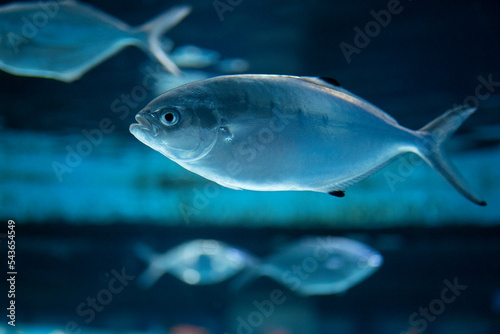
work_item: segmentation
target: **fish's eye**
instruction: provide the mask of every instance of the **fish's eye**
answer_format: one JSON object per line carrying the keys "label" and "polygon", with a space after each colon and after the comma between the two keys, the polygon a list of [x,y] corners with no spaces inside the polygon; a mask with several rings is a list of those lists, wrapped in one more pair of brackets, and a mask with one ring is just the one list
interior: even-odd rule
{"label": "fish's eye", "polygon": [[160,119],[162,123],[168,126],[172,126],[178,123],[179,119],[179,113],[175,110],[171,109],[167,109],[167,110],[162,111],[160,115]]}

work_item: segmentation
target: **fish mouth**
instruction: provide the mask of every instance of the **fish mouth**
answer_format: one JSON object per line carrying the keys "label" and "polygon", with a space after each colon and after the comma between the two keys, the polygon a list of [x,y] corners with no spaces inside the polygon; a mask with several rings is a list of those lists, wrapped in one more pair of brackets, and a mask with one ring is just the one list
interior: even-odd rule
{"label": "fish mouth", "polygon": [[138,130],[142,131],[146,131],[150,133],[153,137],[156,137],[159,133],[160,128],[156,125],[151,123],[147,118],[140,114],[135,115],[135,120],[139,123],[135,123],[131,124],[129,129],[132,134],[133,132]]}

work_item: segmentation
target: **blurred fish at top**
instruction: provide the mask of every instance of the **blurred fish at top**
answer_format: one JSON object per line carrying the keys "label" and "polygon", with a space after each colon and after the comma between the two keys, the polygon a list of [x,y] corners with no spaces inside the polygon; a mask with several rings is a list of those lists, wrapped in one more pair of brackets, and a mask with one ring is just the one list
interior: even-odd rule
{"label": "blurred fish at top", "polygon": [[178,67],[201,68],[206,67],[214,64],[218,62],[220,58],[220,53],[216,51],[202,48],[198,47],[194,45],[186,45],[178,47],[169,54]]}
{"label": "blurred fish at top", "polygon": [[226,74],[239,73],[247,72],[250,66],[249,62],[244,59],[240,58],[227,58],[229,59],[224,59],[218,62],[216,65],[217,72]]}
{"label": "blurred fish at top", "polygon": [[179,76],[176,76],[169,73],[163,72],[155,74],[155,80],[153,88],[156,95],[160,95],[167,91],[191,82],[202,80],[210,78],[217,76],[217,74],[214,74],[200,70],[183,70],[183,75]]}
{"label": "blurred fish at top", "polygon": [[177,66],[184,68],[194,68],[199,69],[208,67],[212,67],[215,72],[223,74],[236,73],[241,73],[247,71],[249,67],[249,63],[245,59],[239,58],[233,58],[221,59],[221,54],[217,51],[203,48],[193,45],[186,45],[175,48],[170,54],[170,56]]}
{"label": "blurred fish at top", "polygon": [[286,286],[299,295],[324,295],[341,293],[358,284],[376,271],[383,263],[383,257],[377,251],[362,243],[348,238],[328,236],[324,237],[306,237],[286,247],[282,250],[264,260],[261,264],[254,266],[236,281],[234,287],[239,288],[257,278],[261,276],[267,276]]}
{"label": "blurred fish at top", "polygon": [[119,20],[89,5],[72,0],[57,2],[18,2],[0,6],[0,69],[15,75],[50,78],[66,82],[70,82],[80,78],[87,71],[129,45],[137,46],[156,59],[170,72],[177,75],[182,73],[162,48],[161,36],[176,25],[191,12],[190,6],[176,6],[138,27],[134,28]]}
{"label": "blurred fish at top", "polygon": [[188,284],[195,285],[203,285],[214,284],[228,279],[240,271],[246,266],[255,262],[254,258],[250,254],[222,242],[216,240],[206,239],[197,239],[182,244],[163,254],[157,254],[148,246],[141,244],[136,245],[135,249],[136,255],[148,263],[148,267],[144,273],[138,278],[138,285],[142,288],[146,289],[154,285],[157,280],[167,272]]}
{"label": "blurred fish at top", "polygon": [[[145,76],[154,78],[153,90],[156,95],[160,95],[167,91],[191,82],[198,81],[214,77],[220,74],[233,73],[238,73],[247,71],[250,65],[244,58],[234,58],[220,59],[220,54],[216,51],[202,48],[192,45],[186,45],[175,48],[170,54],[171,58],[177,66],[183,68],[182,76],[173,75],[161,68],[156,68],[148,62],[143,66],[140,67]],[[172,45],[164,44],[164,50],[170,50]]]}

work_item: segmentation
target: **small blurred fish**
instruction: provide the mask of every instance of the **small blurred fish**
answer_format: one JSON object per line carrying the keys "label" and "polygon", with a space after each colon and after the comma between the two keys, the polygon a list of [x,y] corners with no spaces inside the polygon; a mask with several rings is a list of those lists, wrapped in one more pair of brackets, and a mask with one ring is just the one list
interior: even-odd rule
{"label": "small blurred fish", "polygon": [[342,293],[364,280],[378,269],[383,263],[383,256],[376,251],[363,243],[347,238],[327,236],[328,237],[306,237],[286,247],[282,250],[271,256],[249,269],[236,281],[233,287],[240,288],[244,285],[261,276],[267,276],[286,286],[300,295],[324,295]]}
{"label": "small blurred fish", "polygon": [[183,76],[176,76],[169,73],[164,72],[155,74],[154,88],[154,92],[158,95],[162,94],[167,91],[191,82],[195,81],[202,80],[216,76],[217,75],[211,73],[199,70],[183,70]]}
{"label": "small blurred fish", "polygon": [[205,67],[210,66],[218,62],[220,58],[219,52],[202,48],[192,45],[186,45],[184,46],[180,46],[174,49],[170,54],[171,59],[175,62],[177,66],[181,67],[190,68],[201,68]]}
{"label": "small blurred fish", "polygon": [[446,112],[419,130],[410,130],[398,124],[396,120],[375,106],[341,87],[335,79],[276,75],[228,75],[190,83],[167,92],[150,102],[136,117],[138,124],[130,125],[130,132],[139,140],[189,170],[228,188],[264,191],[315,191],[343,197],[345,188],[380,170],[395,159],[408,152],[416,153],[464,196],[474,203],[484,206],[486,202],[473,190],[447,157],[442,145],[477,108],[460,106]]}
{"label": "small blurred fish", "polygon": [[170,56],[177,66],[184,68],[194,68],[199,69],[211,66],[215,69],[216,72],[224,74],[228,74],[241,73],[247,71],[249,67],[249,62],[242,58],[233,58],[221,59],[220,53],[216,51],[203,48],[193,45],[183,45],[185,46],[180,46],[171,51]]}
{"label": "small blurred fish", "polygon": [[157,254],[148,246],[141,244],[136,245],[135,250],[137,256],[148,263],[148,267],[144,273],[138,278],[138,285],[142,288],[146,289],[154,285],[157,280],[167,272],[188,284],[195,285],[201,285],[214,284],[228,279],[240,271],[247,265],[255,262],[254,258],[248,253],[219,241],[207,239],[197,239],[182,244],[163,254]]}
{"label": "small blurred fish", "polygon": [[15,75],[51,78],[66,82],[70,82],[80,78],[87,71],[129,45],[137,46],[154,57],[170,72],[177,75],[181,73],[179,69],[162,48],[161,36],[188,15],[191,10],[189,6],[176,6],[137,28],[133,28],[121,21],[89,5],[73,0],[68,0],[44,5],[40,2],[18,2],[0,6],[0,69]]}
{"label": "small blurred fish", "polygon": [[[202,80],[218,76],[218,74],[208,72],[200,70],[194,70],[188,69],[182,71],[183,75],[179,76],[173,75],[169,73],[164,71],[155,73],[154,76],[155,81],[153,85],[154,93],[157,95],[161,95],[167,91],[178,87],[191,82]],[[244,67],[238,68],[239,64],[232,68],[231,64],[225,63],[229,67],[224,67],[220,68],[218,62],[216,66],[218,70],[232,72],[237,71]],[[147,71],[144,71],[148,77],[152,74]]]}
{"label": "small blurred fish", "polygon": [[248,71],[248,70],[250,66],[249,62],[244,59],[240,58],[226,58],[228,59],[223,59],[219,61],[219,62],[215,64],[216,71],[225,74],[229,74],[242,73]]}
{"label": "small blurred fish", "polygon": [[[183,76],[176,76],[152,65],[148,62],[143,66],[141,66],[141,71],[149,78],[154,78],[153,88],[156,95],[159,95],[167,91],[185,84],[214,77],[221,74],[245,72],[249,67],[249,63],[245,60],[241,58],[231,58],[219,60],[220,54],[216,51],[205,49],[192,45],[185,45],[177,48],[170,53],[170,56],[177,66],[184,68],[192,68],[190,69],[183,69]],[[163,43],[163,50],[171,50],[172,44]],[[205,70],[199,70],[207,66],[211,70],[215,70],[218,74]]]}

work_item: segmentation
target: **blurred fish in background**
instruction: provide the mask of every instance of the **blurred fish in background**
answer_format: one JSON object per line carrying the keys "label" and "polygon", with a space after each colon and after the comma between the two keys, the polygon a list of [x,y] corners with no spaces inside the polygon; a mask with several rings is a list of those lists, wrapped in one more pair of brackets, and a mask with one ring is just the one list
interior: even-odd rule
{"label": "blurred fish in background", "polygon": [[265,258],[261,263],[247,269],[247,273],[235,282],[235,287],[240,287],[261,276],[267,276],[286,286],[291,290],[302,296],[337,294],[342,293],[366,279],[382,266],[383,262],[382,255],[370,247],[353,239],[329,236],[318,236],[316,237],[305,237],[289,245],[283,249]]}
{"label": "blurred fish in background", "polygon": [[[238,73],[246,72],[250,67],[249,62],[242,58],[233,58],[221,59],[220,53],[214,50],[207,49],[192,45],[184,45],[176,48],[169,54],[176,65],[182,69],[182,75],[176,75],[171,73],[160,67],[155,67],[150,61],[140,67],[146,78],[150,77],[154,77],[153,91],[155,95],[159,95],[167,91],[182,85],[195,81],[203,80],[217,76],[221,74]],[[172,45],[165,44],[163,47],[168,50]]]}
{"label": "blurred fish in background", "polygon": [[183,76],[176,76],[164,71],[156,72],[154,86],[153,90],[156,95],[162,94],[167,91],[191,82],[202,80],[217,76],[217,74],[212,73],[200,70],[186,69],[188,70],[183,70]]}
{"label": "blurred fish in background", "polygon": [[184,45],[176,48],[170,55],[171,59],[175,62],[177,66],[181,67],[190,68],[202,68],[210,66],[218,62],[221,56],[219,52],[212,50],[205,49],[192,45]]}
{"label": "blurred fish in background", "polygon": [[186,283],[192,285],[208,285],[218,283],[230,278],[242,270],[246,272],[231,285],[234,290],[241,288],[260,276],[268,276],[281,283],[300,295],[323,295],[341,293],[358,284],[379,269],[383,263],[382,255],[367,245],[352,239],[328,236],[305,237],[298,241],[293,243],[260,261],[248,252],[216,240],[205,239],[193,240],[179,245],[163,254],[156,253],[149,246],[137,243],[134,249],[137,256],[146,262],[147,268],[138,279],[138,285],[144,289],[150,288],[166,273],[170,273]]}
{"label": "blurred fish in background", "polygon": [[217,63],[215,65],[218,72],[224,74],[230,74],[247,72],[250,68],[250,63],[246,60],[242,58],[226,58],[228,59],[223,59]]}
{"label": "blurred fish in background", "polygon": [[163,254],[157,254],[149,247],[143,244],[137,244],[135,248],[137,256],[145,261],[148,266],[146,270],[138,279],[138,284],[141,288],[146,289],[154,285],[161,276],[168,272],[188,284],[193,285],[205,285],[218,283],[231,277],[240,271],[246,266],[255,262],[253,256],[242,250],[216,240],[204,240],[200,239],[187,242],[180,245],[170,250]]}
{"label": "blurred fish in background", "polygon": [[199,69],[209,67],[213,67],[215,71],[220,74],[239,73],[245,72],[249,69],[250,65],[244,58],[229,58],[221,59],[221,54],[217,51],[203,48],[193,45],[184,45],[176,48],[171,52],[170,56],[177,66],[184,68],[194,68]]}
{"label": "blurred fish in background", "polygon": [[[161,36],[175,26],[191,12],[190,6],[177,6],[163,13],[139,27],[133,28],[121,21],[87,4],[74,0],[65,1],[48,3],[38,2],[15,2],[0,7],[0,35],[0,68],[7,72],[17,75],[43,77],[69,82],[79,79],[84,73],[129,45],[137,46],[158,60],[167,70],[176,75],[180,75],[180,70],[162,48]],[[18,20],[21,16],[26,20]],[[43,21],[39,18],[43,14]]]}

